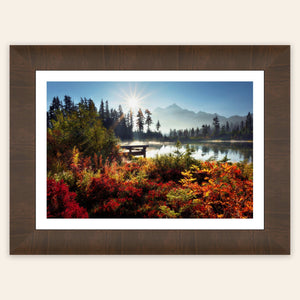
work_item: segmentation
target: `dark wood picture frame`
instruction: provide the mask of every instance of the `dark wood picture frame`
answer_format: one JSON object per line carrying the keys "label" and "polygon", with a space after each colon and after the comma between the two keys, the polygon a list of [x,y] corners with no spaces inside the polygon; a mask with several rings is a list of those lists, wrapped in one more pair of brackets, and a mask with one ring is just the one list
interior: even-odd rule
{"label": "dark wood picture frame", "polygon": [[[10,46],[10,254],[16,254],[290,254],[290,46]],[[264,215],[265,223],[265,230],[35,230],[35,223],[35,74],[35,70],[264,70],[265,82],[264,87],[265,115],[264,119],[265,177]]]}

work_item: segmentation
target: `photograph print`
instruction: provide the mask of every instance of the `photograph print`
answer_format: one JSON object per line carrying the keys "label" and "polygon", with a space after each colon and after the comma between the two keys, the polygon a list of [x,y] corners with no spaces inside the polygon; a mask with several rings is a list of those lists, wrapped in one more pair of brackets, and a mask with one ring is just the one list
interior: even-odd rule
{"label": "photograph print", "polygon": [[253,219],[253,139],[255,114],[253,108],[253,81],[170,81],[47,81],[47,219]]}

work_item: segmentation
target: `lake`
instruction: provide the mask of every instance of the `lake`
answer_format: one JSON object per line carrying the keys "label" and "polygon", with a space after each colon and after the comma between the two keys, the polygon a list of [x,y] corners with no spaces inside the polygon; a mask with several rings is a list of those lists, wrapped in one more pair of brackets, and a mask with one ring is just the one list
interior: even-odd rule
{"label": "lake", "polygon": [[[253,143],[246,141],[202,141],[204,142],[190,143],[188,144],[196,150],[192,155],[194,158],[202,160],[222,160],[226,154],[230,162],[238,162],[246,160],[246,161],[251,162],[253,161]],[[147,149],[147,157],[154,157],[158,155],[168,154],[174,152],[176,149],[175,143],[165,142],[151,142],[139,141],[141,142],[134,141],[128,145],[141,144],[150,145]],[[187,143],[182,143],[182,148],[181,146],[180,151],[184,152]]]}

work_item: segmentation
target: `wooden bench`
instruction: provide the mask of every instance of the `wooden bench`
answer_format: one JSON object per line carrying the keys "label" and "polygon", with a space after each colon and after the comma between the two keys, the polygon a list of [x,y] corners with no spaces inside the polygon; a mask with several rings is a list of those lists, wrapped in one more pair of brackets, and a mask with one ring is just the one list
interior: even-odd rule
{"label": "wooden bench", "polygon": [[120,147],[123,149],[126,149],[130,151],[126,152],[126,154],[130,156],[134,156],[143,155],[145,159],[146,157],[146,148],[150,146],[148,145],[125,145]]}

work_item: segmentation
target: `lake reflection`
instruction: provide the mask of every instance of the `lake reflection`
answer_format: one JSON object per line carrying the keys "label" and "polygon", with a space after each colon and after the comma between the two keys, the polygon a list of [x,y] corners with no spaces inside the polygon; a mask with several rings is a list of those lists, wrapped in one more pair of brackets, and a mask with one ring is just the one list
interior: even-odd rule
{"label": "lake reflection", "polygon": [[[243,142],[202,142],[204,143],[188,144],[196,150],[192,155],[194,158],[202,160],[222,160],[226,154],[230,162],[238,162],[246,160],[246,161],[251,162],[253,161],[253,143]],[[176,150],[175,144],[167,144],[153,143],[149,142],[149,148],[147,148],[147,157],[155,157],[156,155],[160,155],[172,153]],[[179,151],[185,152],[185,144],[184,143]]]}

